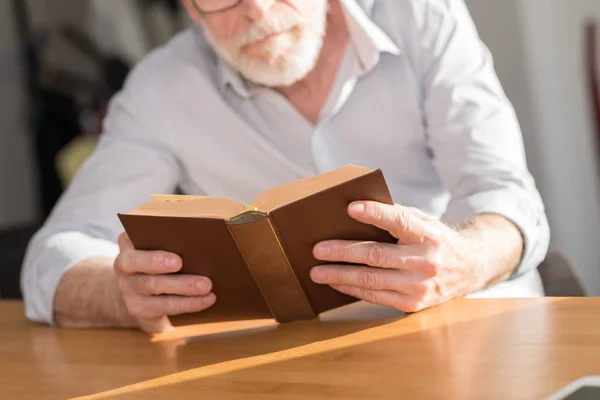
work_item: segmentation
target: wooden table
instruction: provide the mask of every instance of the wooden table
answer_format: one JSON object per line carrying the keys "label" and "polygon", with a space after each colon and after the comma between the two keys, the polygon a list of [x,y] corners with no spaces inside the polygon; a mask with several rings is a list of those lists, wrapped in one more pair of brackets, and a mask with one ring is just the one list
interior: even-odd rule
{"label": "wooden table", "polygon": [[95,399],[212,399],[233,398],[256,399],[349,399],[366,397],[380,399],[541,399],[578,377],[600,373],[600,298],[573,298],[569,299],[477,300],[457,300],[436,308],[406,316],[398,312],[359,303],[324,315],[321,320],[278,325],[270,321],[216,324],[180,328],[167,335],[150,337],[140,332],[111,330],[97,331],[57,329],[26,322],[21,302],[0,302],[0,399],[68,398],[87,395]]}

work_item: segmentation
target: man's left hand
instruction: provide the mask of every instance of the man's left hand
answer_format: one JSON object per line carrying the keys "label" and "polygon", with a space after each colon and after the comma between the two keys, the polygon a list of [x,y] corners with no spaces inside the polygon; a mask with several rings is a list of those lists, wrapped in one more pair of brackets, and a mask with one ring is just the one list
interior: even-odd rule
{"label": "man's left hand", "polygon": [[397,244],[386,243],[332,240],[319,243],[313,248],[314,257],[321,261],[353,263],[357,266],[328,264],[315,267],[311,270],[311,277],[316,283],[329,285],[341,292],[375,304],[392,307],[407,312],[414,312],[440,304],[456,297],[461,297],[482,288],[486,281],[485,270],[478,260],[481,242],[416,209],[367,201],[352,203],[348,208],[349,215],[360,222],[370,224],[388,231],[398,240]]}

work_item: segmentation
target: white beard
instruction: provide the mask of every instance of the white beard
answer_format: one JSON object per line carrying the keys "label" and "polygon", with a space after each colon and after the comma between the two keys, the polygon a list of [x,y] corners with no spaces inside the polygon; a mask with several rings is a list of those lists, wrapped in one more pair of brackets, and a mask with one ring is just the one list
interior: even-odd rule
{"label": "white beard", "polygon": [[[262,20],[255,22],[248,31],[239,33],[230,43],[221,43],[209,29],[203,24],[206,40],[212,45],[216,52],[244,77],[252,82],[270,87],[281,86],[289,86],[305,77],[314,67],[318,59],[323,43],[325,32],[327,5],[327,1],[323,0],[323,6],[315,8],[311,20],[304,20],[288,8],[277,8],[269,12],[268,20]],[[260,56],[250,56],[242,52],[243,47],[278,32],[285,32],[273,38],[268,43],[259,45],[261,50]],[[302,24],[299,37],[287,31]]]}

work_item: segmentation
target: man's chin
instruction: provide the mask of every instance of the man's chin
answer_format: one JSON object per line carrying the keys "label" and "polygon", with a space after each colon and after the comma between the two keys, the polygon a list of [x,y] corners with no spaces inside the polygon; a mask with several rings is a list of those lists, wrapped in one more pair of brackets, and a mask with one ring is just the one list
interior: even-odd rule
{"label": "man's chin", "polygon": [[251,57],[245,56],[238,59],[234,66],[245,78],[252,82],[265,86],[273,87],[282,86],[289,86],[304,78],[315,65],[308,63],[306,59],[302,59],[299,54],[293,55],[282,53],[276,54],[271,53],[262,55],[259,57]]}
{"label": "man's chin", "polygon": [[282,43],[278,46],[262,46],[253,48],[251,51],[240,51],[234,66],[245,78],[255,83],[270,87],[283,86],[289,86],[304,78],[315,67],[321,47],[321,43],[316,40],[294,43],[295,46],[288,43]]}
{"label": "man's chin", "polygon": [[260,67],[255,64],[254,66],[248,66],[245,68],[240,68],[239,71],[246,79],[257,84],[270,87],[275,87],[290,86],[302,79],[308,74],[308,71],[304,72],[296,68],[287,67],[261,66]]}
{"label": "man's chin", "polygon": [[238,53],[238,58],[242,63],[260,66],[264,66],[264,68],[283,68],[293,62],[294,55],[289,47],[277,46],[278,47],[270,46],[255,46],[253,47],[244,49]]}

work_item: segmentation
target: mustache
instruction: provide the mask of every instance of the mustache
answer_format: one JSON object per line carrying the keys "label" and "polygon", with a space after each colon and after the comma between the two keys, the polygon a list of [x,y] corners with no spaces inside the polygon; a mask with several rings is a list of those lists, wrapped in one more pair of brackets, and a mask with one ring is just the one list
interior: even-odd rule
{"label": "mustache", "polygon": [[235,48],[239,48],[266,38],[268,36],[291,30],[297,26],[305,23],[304,19],[296,13],[290,10],[283,8],[272,10],[267,17],[264,18],[253,23],[249,29],[236,35],[231,43]]}

